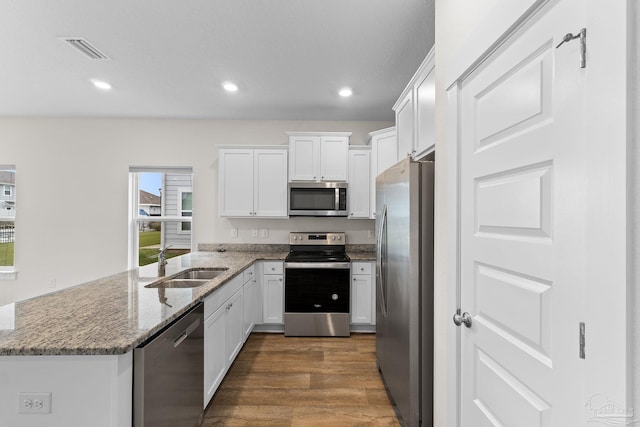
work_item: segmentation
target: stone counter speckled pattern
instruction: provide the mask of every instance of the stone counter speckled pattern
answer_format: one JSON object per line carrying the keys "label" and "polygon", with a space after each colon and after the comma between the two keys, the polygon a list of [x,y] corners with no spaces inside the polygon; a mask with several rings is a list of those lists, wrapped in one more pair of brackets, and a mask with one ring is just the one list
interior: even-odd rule
{"label": "stone counter speckled pattern", "polygon": [[167,276],[192,267],[227,267],[228,271],[203,286],[186,289],[169,289],[145,288],[146,285],[157,280],[156,264],[118,274],[27,300],[0,307],[0,355],[101,355],[126,353],[150,337],[201,301],[230,279],[258,260],[283,260],[287,253],[282,250],[257,252],[196,252],[168,260],[166,272]]}

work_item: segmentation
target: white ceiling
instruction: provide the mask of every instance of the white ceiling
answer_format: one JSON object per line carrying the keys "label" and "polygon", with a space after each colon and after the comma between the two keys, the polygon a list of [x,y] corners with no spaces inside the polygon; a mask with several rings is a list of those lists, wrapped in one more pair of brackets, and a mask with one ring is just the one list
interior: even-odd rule
{"label": "white ceiling", "polygon": [[[158,117],[164,118],[353,120],[393,120],[392,106],[433,44],[433,0],[18,0],[2,0],[0,23],[3,35],[0,39],[0,116]],[[112,59],[105,61],[88,59],[61,40],[60,36],[85,38]],[[106,80],[114,86],[110,92],[99,91],[89,83],[91,78]],[[220,85],[225,79],[235,81],[241,89],[235,93],[226,93]],[[354,95],[347,99],[337,96],[337,90],[343,86],[352,86]]]}

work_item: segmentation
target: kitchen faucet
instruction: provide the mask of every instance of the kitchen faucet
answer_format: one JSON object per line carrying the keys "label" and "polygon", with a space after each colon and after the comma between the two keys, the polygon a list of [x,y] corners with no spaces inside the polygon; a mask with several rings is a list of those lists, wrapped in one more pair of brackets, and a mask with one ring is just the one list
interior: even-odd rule
{"label": "kitchen faucet", "polygon": [[165,267],[167,263],[166,256],[166,250],[172,246],[173,245],[170,245],[160,249],[160,251],[158,255],[158,277],[162,277],[165,276],[166,272],[165,271]]}

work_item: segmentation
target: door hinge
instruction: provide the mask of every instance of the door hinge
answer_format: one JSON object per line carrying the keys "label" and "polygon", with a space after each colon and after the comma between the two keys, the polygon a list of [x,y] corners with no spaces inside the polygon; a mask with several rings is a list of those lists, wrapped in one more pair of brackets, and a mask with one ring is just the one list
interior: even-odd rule
{"label": "door hinge", "polygon": [[585,323],[580,321],[579,326],[579,356],[581,359],[585,359]]}
{"label": "door hinge", "polygon": [[580,42],[580,68],[586,68],[586,28],[583,28],[575,35],[571,33],[567,33],[562,39],[562,40],[556,47],[556,49],[563,45],[565,43],[579,38]]}

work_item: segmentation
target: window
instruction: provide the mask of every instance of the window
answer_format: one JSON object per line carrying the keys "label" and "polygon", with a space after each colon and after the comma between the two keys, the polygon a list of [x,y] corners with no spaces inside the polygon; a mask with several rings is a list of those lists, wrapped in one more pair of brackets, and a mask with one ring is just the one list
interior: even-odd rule
{"label": "window", "polygon": [[192,168],[150,167],[130,167],[130,209],[131,213],[129,247],[129,262],[130,268],[134,268],[157,262],[157,258],[160,248],[171,247],[167,251],[167,259],[190,252],[192,243],[191,235],[192,223]]}
{"label": "window", "polygon": [[[180,217],[192,217],[192,193],[191,188],[180,188],[178,190],[180,206]],[[183,233],[191,233],[191,222],[182,222],[180,228],[178,232]]]}
{"label": "window", "polygon": [[16,173],[15,166],[10,166],[4,165],[0,167],[0,184],[3,190],[0,196],[0,272],[10,272],[14,271],[14,255],[15,233],[16,200],[15,196],[16,178]]}

